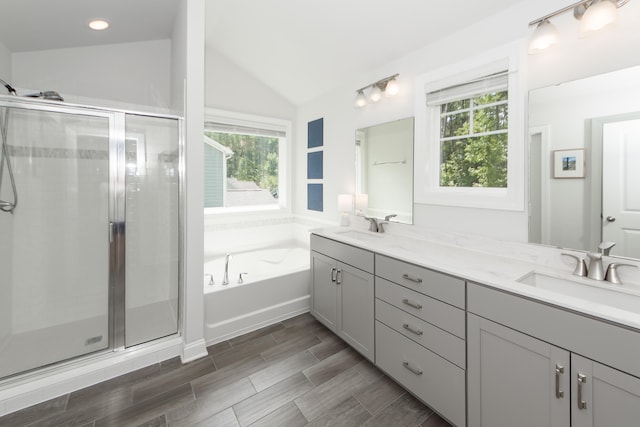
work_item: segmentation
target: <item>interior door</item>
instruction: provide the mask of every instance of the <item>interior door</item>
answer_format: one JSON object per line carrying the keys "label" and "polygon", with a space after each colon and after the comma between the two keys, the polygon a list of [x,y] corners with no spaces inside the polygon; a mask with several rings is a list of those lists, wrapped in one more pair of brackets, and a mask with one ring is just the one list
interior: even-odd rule
{"label": "interior door", "polygon": [[640,184],[640,136],[640,119],[634,119],[625,121],[606,123],[603,128],[603,164],[602,193],[603,197],[602,224],[602,240],[617,242],[611,253],[640,259]]}

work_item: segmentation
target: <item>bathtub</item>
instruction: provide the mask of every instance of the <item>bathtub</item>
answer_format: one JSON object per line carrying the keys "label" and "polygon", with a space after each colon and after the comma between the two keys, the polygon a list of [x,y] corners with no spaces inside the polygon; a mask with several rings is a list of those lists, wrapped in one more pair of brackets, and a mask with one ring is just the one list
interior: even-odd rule
{"label": "bathtub", "polygon": [[[310,259],[309,248],[293,241],[280,245],[254,249],[242,252],[231,252],[231,258],[229,262],[229,285],[222,285],[225,260],[225,254],[205,258],[204,272],[205,330],[204,335],[208,346],[299,314],[309,311],[310,303]],[[238,283],[239,274],[243,272],[243,283]],[[210,284],[212,274],[215,284]]]}

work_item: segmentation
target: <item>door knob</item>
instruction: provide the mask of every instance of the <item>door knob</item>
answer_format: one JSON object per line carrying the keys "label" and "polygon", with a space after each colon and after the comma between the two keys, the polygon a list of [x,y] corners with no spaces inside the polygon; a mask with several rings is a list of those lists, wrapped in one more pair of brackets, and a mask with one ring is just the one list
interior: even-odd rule
{"label": "door knob", "polygon": [[615,222],[616,220],[616,218],[612,216],[607,216],[606,219],[608,222]]}

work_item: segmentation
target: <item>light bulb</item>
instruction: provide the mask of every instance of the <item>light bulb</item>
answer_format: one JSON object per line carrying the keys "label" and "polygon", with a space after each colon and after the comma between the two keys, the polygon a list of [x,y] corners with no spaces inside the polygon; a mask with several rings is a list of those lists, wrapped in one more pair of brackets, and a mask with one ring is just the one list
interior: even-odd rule
{"label": "light bulb", "polygon": [[397,95],[399,92],[399,86],[395,78],[388,82],[386,87],[385,90],[385,97],[391,97]]}
{"label": "light bulb", "polygon": [[382,92],[380,88],[377,84],[374,84],[371,91],[369,95],[369,100],[374,103],[376,103],[382,99]]}
{"label": "light bulb", "polygon": [[108,21],[101,19],[97,19],[89,22],[88,26],[92,29],[98,31],[100,31],[105,30],[109,28],[109,24]]}
{"label": "light bulb", "polygon": [[559,37],[558,32],[554,25],[549,20],[545,20],[539,23],[530,41],[528,51],[529,54],[534,54],[546,49],[557,43]]}
{"label": "light bulb", "polygon": [[359,108],[363,107],[367,104],[367,100],[365,95],[364,94],[363,90],[359,90],[356,96],[355,101],[355,106]]}
{"label": "light bulb", "polygon": [[596,31],[601,29],[607,25],[616,21],[618,14],[618,9],[616,4],[609,0],[595,0],[586,10],[581,20],[579,28],[579,37],[583,37],[592,31]]}

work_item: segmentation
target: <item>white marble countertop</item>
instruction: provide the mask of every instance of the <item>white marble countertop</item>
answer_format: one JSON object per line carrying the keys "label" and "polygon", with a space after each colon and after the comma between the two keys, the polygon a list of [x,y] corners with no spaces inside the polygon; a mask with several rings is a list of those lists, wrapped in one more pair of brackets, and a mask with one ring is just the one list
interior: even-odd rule
{"label": "white marble countertop", "polygon": [[313,230],[314,234],[351,245],[478,283],[598,318],[640,330],[640,307],[634,312],[583,299],[578,296],[570,296],[521,283],[516,280],[533,271],[540,272],[597,287],[631,294],[630,298],[640,298],[640,286],[636,276],[640,273],[639,268],[628,268],[623,280],[624,285],[614,285],[608,282],[576,277],[571,274],[576,262],[568,257],[561,256],[561,249],[521,243],[514,243],[434,231],[424,231],[411,230],[411,234],[372,233],[358,227],[327,227]]}

